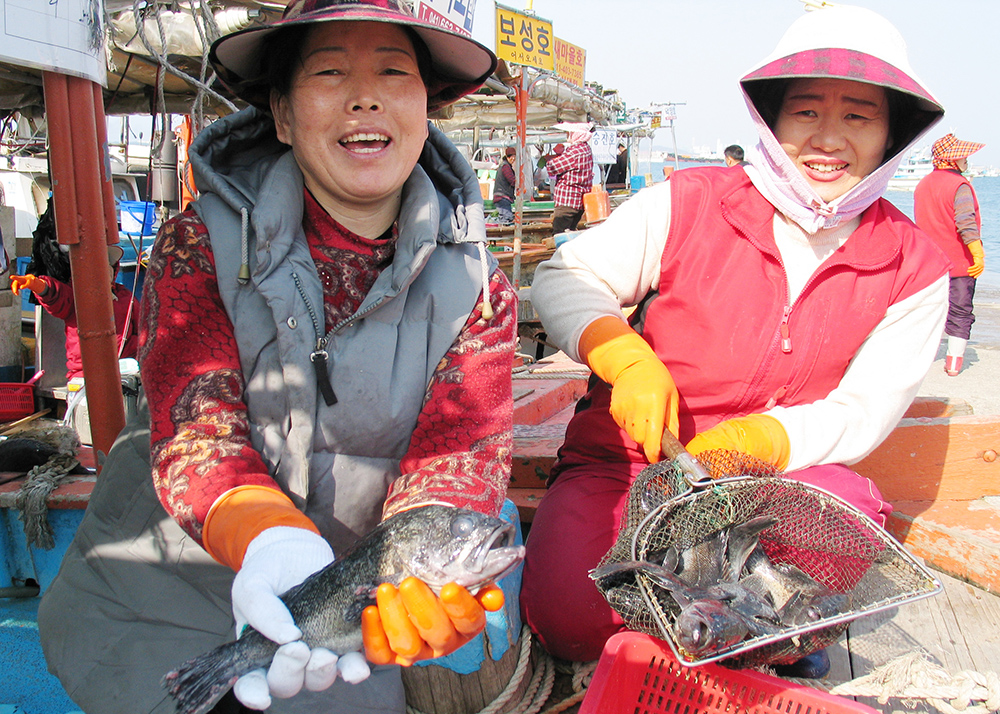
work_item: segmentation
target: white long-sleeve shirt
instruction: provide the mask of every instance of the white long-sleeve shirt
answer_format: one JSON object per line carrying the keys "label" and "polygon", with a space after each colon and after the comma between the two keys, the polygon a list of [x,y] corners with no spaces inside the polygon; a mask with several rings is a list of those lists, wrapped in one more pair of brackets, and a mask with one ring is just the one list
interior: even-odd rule
{"label": "white long-sleeve shirt", "polygon": [[[937,351],[948,306],[948,276],[944,275],[928,287],[891,306],[858,351],[836,389],[816,402],[788,407],[775,407],[765,412],[780,421],[787,432],[791,448],[788,471],[825,463],[854,463],[868,454],[889,434],[912,401]],[[572,358],[582,361],[576,349],[583,330],[597,318],[607,315],[622,317],[622,308],[633,306],[659,286],[660,264],[670,225],[670,181],[640,192],[621,206],[604,222],[562,245],[555,255],[536,269],[530,296],[551,340]],[[773,223],[775,240],[787,275],[791,304],[822,262],[841,246],[859,225],[860,219],[810,235],[776,211]]]}

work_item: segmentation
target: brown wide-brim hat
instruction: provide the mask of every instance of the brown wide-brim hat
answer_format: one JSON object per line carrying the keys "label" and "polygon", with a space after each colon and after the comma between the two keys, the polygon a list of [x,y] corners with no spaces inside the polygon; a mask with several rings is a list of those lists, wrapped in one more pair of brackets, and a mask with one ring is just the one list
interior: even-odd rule
{"label": "brown wide-brim hat", "polygon": [[280,28],[311,23],[346,21],[384,22],[412,28],[427,46],[431,59],[430,75],[427,79],[428,112],[435,111],[478,89],[497,67],[497,59],[492,51],[469,37],[419,19],[397,0],[292,0],[286,8],[281,19],[224,36],[215,41],[210,49],[209,60],[221,80],[236,96],[261,109],[269,109],[270,88],[264,81],[262,69],[262,50],[265,38]]}

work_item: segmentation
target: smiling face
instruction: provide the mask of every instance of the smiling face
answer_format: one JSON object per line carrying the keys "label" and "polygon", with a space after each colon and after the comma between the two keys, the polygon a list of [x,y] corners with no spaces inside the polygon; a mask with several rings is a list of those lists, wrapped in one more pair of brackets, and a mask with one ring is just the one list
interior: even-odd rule
{"label": "smiling face", "polygon": [[789,82],[774,130],[775,136],[800,173],[823,200],[829,202],[844,194],[880,165],[891,143],[888,104],[885,90],[874,85],[847,80],[824,78],[800,78]]}
{"label": "smiling face", "polygon": [[426,117],[427,92],[419,71],[416,53],[408,34],[399,26],[378,22],[320,22],[308,32],[301,49],[300,63],[296,63],[289,93],[284,97],[272,92],[271,104],[279,140],[291,146],[307,188],[333,217],[357,233],[379,235],[397,218],[402,186],[417,163],[428,133]]}

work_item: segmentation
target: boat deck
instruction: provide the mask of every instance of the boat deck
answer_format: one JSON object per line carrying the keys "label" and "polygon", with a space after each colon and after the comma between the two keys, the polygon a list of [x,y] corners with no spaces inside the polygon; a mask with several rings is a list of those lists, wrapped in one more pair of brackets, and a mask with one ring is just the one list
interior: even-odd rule
{"label": "boat deck", "polygon": [[[878,451],[861,464],[873,474],[893,473],[897,479],[880,486],[901,514],[892,533],[913,553],[926,561],[944,585],[940,594],[856,621],[831,649],[831,675],[816,683],[797,681],[826,690],[858,679],[912,652],[921,652],[949,680],[967,670],[981,675],[1000,671],[1000,561],[1000,461],[986,457],[986,452],[1000,450],[1000,417],[974,416],[962,401],[917,400],[909,416]],[[510,493],[527,531],[576,401],[584,393],[589,372],[578,364],[559,359],[514,372],[515,452]],[[0,597],[0,646],[7,675],[0,687],[0,714],[68,714],[78,711],[46,668],[38,641],[36,617],[38,598]],[[8,575],[21,575],[31,568],[43,590],[58,569],[60,553],[26,548],[13,505],[17,482],[0,484],[0,545]],[[49,517],[60,542],[68,543],[84,507],[95,477],[75,477],[54,492]],[[893,713],[940,711],[930,701],[921,699],[914,708],[893,697],[884,706],[871,696],[856,697],[877,711]],[[570,675],[559,674],[543,712],[573,694]],[[559,711],[578,712],[579,704]],[[929,482],[934,488],[921,490]]]}
{"label": "boat deck", "polygon": [[[884,714],[931,714],[943,711],[926,698],[902,698],[889,695],[883,705],[876,696],[850,696],[835,689],[839,684],[860,691],[863,683],[857,680],[894,661],[899,663],[914,652],[922,654],[934,672],[947,673],[946,682],[969,672],[985,675],[1000,670],[1000,598],[948,575],[936,573],[943,583],[944,591],[938,595],[855,621],[842,638],[828,649],[831,659],[831,672],[822,680],[787,680],[792,684],[809,686],[826,693],[832,691],[847,700],[839,711],[855,711],[854,701]],[[541,711],[554,707],[573,694],[569,674],[560,674],[557,678],[553,693]],[[953,696],[953,687],[937,686],[923,688],[939,697]],[[673,712],[676,702],[670,700],[671,692],[666,692],[668,707],[634,710],[645,712]],[[560,711],[576,714],[586,703],[577,704]],[[971,698],[971,705],[983,706],[982,695],[977,693]],[[710,710],[681,708],[676,710],[696,714]],[[904,678],[900,682],[920,682],[914,677]],[[738,682],[739,674],[734,671],[731,681]]]}

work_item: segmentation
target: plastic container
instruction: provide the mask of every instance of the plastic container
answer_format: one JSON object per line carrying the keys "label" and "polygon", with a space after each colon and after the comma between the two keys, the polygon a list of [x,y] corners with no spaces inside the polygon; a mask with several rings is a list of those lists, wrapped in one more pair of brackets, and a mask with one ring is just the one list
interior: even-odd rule
{"label": "plastic container", "polygon": [[637,632],[621,632],[608,640],[578,714],[697,714],[717,712],[748,714],[878,714],[877,710],[850,699],[836,696],[751,670],[733,670],[711,663],[695,667],[681,666],[665,643]]}
{"label": "plastic container", "polygon": [[42,376],[45,371],[39,371],[27,382],[0,382],[0,422],[8,422],[17,420],[32,414],[35,410],[34,399],[34,384]]}
{"label": "plastic container", "polygon": [[610,200],[608,192],[602,188],[599,184],[595,184],[592,191],[583,195],[585,215],[585,219],[588,224],[596,224],[606,219],[610,214]]}
{"label": "plastic container", "polygon": [[630,177],[630,192],[635,193],[642,189],[646,187],[646,177],[643,175],[634,175]]}
{"label": "plastic container", "polygon": [[119,204],[121,229],[123,233],[139,235],[153,235],[153,225],[155,221],[155,203],[149,202],[120,200]]}

